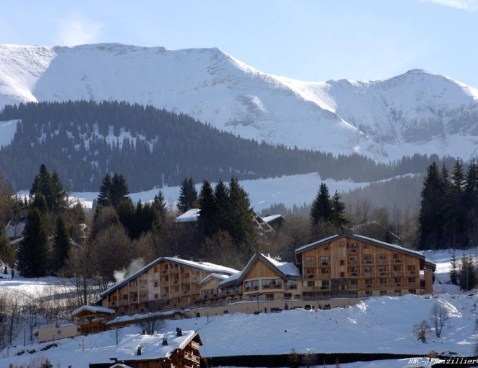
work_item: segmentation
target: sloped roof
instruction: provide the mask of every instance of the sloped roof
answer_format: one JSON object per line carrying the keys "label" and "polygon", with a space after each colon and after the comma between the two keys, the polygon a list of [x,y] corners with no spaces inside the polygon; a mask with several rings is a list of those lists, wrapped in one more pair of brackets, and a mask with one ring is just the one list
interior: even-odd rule
{"label": "sloped roof", "polygon": [[116,312],[113,310],[108,308],[97,306],[85,305],[75,309],[72,313],[72,315],[75,316],[82,312],[83,311],[88,311],[94,313],[104,313],[113,314]]}
{"label": "sloped roof", "polygon": [[109,294],[113,291],[127,284],[131,280],[146,272],[151,268],[160,263],[164,261],[188,266],[192,268],[203,270],[209,272],[221,273],[222,274],[231,275],[239,272],[240,271],[227,267],[207,262],[197,262],[188,260],[184,260],[178,257],[162,257],[153,261],[147,265],[132,274],[123,280],[117,283],[109,288],[101,294],[100,299],[96,302],[100,302],[105,296]]}
{"label": "sloped roof", "polygon": [[[170,358],[173,353],[178,349],[183,350],[197,335],[197,339],[200,345],[203,345],[197,332],[193,330],[188,330],[186,331],[182,331],[182,336],[177,336],[177,333],[172,331],[160,334],[148,335],[143,335],[139,334],[133,335],[126,335],[117,346],[113,346],[108,349],[108,355],[116,358],[118,362],[125,362],[126,364],[133,361],[152,360],[162,358]],[[138,347],[142,348],[142,355],[137,355]],[[168,345],[163,345],[163,339],[167,339]]]}
{"label": "sloped roof", "polygon": [[201,209],[190,209],[175,219],[175,222],[197,222],[199,216],[200,210]]}
{"label": "sloped roof", "polygon": [[198,284],[200,286],[204,284],[210,280],[210,279],[215,278],[220,280],[224,280],[228,278],[230,276],[228,275],[213,273],[211,274],[210,274],[200,281]]}
{"label": "sloped roof", "polygon": [[334,240],[341,238],[348,238],[369,243],[395,251],[408,254],[419,258],[424,260],[425,258],[422,252],[411,250],[397,245],[384,242],[371,238],[354,234],[349,235],[334,235],[309,244],[303,246],[295,250],[296,255],[304,252],[307,250],[315,248],[325,244],[327,244]]}
{"label": "sloped roof", "polygon": [[290,262],[280,262],[275,259],[261,253],[256,253],[249,261],[243,271],[229,277],[220,283],[219,287],[223,287],[227,286],[241,282],[252,267],[256,261],[261,260],[268,265],[279,274],[282,278],[293,278],[300,277],[300,270],[294,263]]}

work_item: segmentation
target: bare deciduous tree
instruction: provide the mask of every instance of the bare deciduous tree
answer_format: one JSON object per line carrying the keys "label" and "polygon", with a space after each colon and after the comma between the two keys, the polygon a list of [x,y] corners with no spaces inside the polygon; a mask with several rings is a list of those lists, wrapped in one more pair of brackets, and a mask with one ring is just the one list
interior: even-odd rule
{"label": "bare deciduous tree", "polygon": [[430,326],[426,320],[422,320],[422,321],[414,325],[413,332],[416,337],[422,342],[425,343],[426,341],[426,334],[427,332],[430,328]]}
{"label": "bare deciduous tree", "polygon": [[145,317],[138,324],[138,325],[146,334],[151,335],[152,335],[156,332],[162,327],[163,327],[165,323],[163,319],[153,313],[147,313]]}
{"label": "bare deciduous tree", "polygon": [[431,309],[430,313],[432,322],[435,329],[435,333],[438,338],[440,337],[443,328],[447,323],[449,319],[449,314],[447,309],[442,304],[436,303]]}

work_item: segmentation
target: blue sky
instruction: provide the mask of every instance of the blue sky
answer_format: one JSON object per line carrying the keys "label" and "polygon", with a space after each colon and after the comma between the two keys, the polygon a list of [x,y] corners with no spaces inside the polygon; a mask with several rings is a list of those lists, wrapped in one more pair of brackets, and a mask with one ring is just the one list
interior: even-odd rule
{"label": "blue sky", "polygon": [[246,63],[264,72],[310,81],[321,81],[344,78],[359,80],[385,79],[418,68],[446,75],[478,89],[478,0],[234,0],[179,0],[175,1],[145,0],[130,1],[118,0],[70,0],[66,1],[48,0],[16,0],[3,2],[0,14],[0,43],[34,45],[73,45],[91,43],[115,42],[143,46],[163,46],[169,49],[217,47]]}

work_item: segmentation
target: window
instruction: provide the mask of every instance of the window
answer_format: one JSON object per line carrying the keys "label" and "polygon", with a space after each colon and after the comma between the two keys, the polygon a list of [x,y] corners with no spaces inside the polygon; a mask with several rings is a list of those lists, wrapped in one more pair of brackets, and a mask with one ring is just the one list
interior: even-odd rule
{"label": "window", "polygon": [[380,267],[379,268],[379,272],[381,273],[385,273],[386,271],[386,267],[382,266]]}
{"label": "window", "polygon": [[274,294],[265,294],[265,301],[273,301],[274,299]]}
{"label": "window", "polygon": [[340,260],[340,264],[339,262],[340,265],[345,265],[345,261],[344,260]]}
{"label": "window", "polygon": [[307,281],[307,287],[314,287],[315,285],[314,281]]}
{"label": "window", "polygon": [[154,294],[154,299],[159,299],[159,294]]}
{"label": "window", "polygon": [[344,272],[340,272],[340,276],[341,278],[345,277],[345,273]]}
{"label": "window", "polygon": [[307,277],[311,277],[310,278],[314,276],[314,269],[312,268],[308,268],[307,267],[306,272]]}
{"label": "window", "polygon": [[297,289],[297,280],[287,280],[287,289]]}
{"label": "window", "polygon": [[366,291],[365,295],[366,293],[366,297],[371,297],[372,295],[372,291]]}
{"label": "window", "polygon": [[379,281],[380,286],[381,285],[385,285],[386,283],[386,279],[384,278],[380,278]]}
{"label": "window", "polygon": [[415,278],[413,277],[409,277],[408,280],[409,283],[414,283],[415,282]]}
{"label": "window", "polygon": [[352,255],[350,256],[349,257],[349,261],[355,262],[357,260],[357,256],[353,255]]}
{"label": "window", "polygon": [[386,254],[379,254],[378,257],[379,261],[383,262],[386,261]]}
{"label": "window", "polygon": [[373,284],[373,280],[371,279],[365,279],[365,285],[369,287]]}
{"label": "window", "polygon": [[61,335],[61,330],[57,330],[57,335]]}
{"label": "window", "polygon": [[383,290],[380,291],[380,296],[383,296],[387,294],[387,291]]}
{"label": "window", "polygon": [[321,272],[322,274],[326,274],[330,272],[329,271],[328,268],[321,268]]}
{"label": "window", "polygon": [[314,257],[310,256],[307,256],[306,258],[306,262],[314,262]]}
{"label": "window", "polygon": [[364,267],[364,272],[367,273],[371,273],[371,267],[367,266]]}
{"label": "window", "polygon": [[324,265],[324,263],[328,263],[328,256],[321,256],[321,261]]}
{"label": "window", "polygon": [[396,284],[400,284],[400,278],[394,278],[394,283]]}
{"label": "window", "polygon": [[364,257],[364,262],[367,263],[372,263],[372,255],[370,254],[365,254]]}
{"label": "window", "polygon": [[329,246],[327,245],[325,245],[324,248],[324,250],[329,250]]}
{"label": "window", "polygon": [[350,281],[350,285],[357,285],[357,280],[355,279],[351,279]]}
{"label": "window", "polygon": [[156,280],[154,283],[154,287],[158,287],[158,283]]}
{"label": "window", "polygon": [[329,281],[327,280],[323,281],[322,282],[321,289],[328,289],[329,287]]}
{"label": "window", "polygon": [[291,300],[292,298],[292,294],[290,293],[284,293],[284,299],[287,300]]}
{"label": "window", "polygon": [[153,267],[153,272],[156,273],[158,272],[158,267],[156,266]]}
{"label": "window", "polygon": [[344,247],[344,242],[342,241],[340,241],[339,244],[340,247]]}

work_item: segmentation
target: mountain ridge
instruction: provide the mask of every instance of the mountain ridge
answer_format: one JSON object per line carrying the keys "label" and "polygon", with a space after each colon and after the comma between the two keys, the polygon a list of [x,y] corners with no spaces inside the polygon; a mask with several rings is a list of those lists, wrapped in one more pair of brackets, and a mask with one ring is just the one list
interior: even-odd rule
{"label": "mountain ridge", "polygon": [[106,101],[116,100],[155,106],[177,113],[184,113],[220,129],[243,137],[275,144],[341,154],[359,153],[378,161],[391,161],[406,155],[435,153],[468,159],[477,154],[478,132],[478,90],[446,77],[419,69],[414,69],[389,79],[374,81],[331,80],[326,82],[307,82],[261,72],[217,48],[172,50],[161,47],[144,47],[111,43],[69,47],[0,45],[0,70],[4,71],[0,76],[0,109],[7,104],[25,102],[83,100]]}

